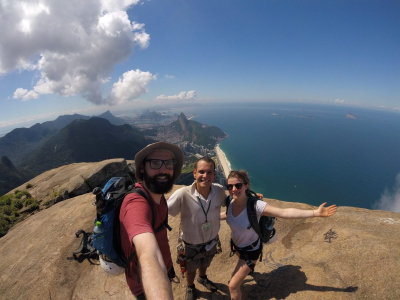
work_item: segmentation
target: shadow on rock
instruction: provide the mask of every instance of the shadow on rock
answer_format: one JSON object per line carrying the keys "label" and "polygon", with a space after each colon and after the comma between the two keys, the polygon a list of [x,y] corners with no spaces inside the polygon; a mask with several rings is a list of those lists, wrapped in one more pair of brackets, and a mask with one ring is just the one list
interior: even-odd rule
{"label": "shadow on rock", "polygon": [[217,292],[205,291],[203,291],[197,290],[197,296],[202,299],[202,298],[206,299],[221,300],[229,300],[230,298],[229,288],[228,285],[223,284],[219,283],[215,283],[215,284],[217,288]]}
{"label": "shadow on rock", "polygon": [[[329,292],[327,291],[353,293],[357,291],[358,287],[339,288],[327,286],[318,286],[307,284],[307,278],[304,272],[300,271],[301,267],[299,266],[287,265],[289,266],[283,266],[269,273],[262,273],[254,272],[252,275],[257,284],[253,285],[242,285],[243,297],[245,299],[264,299],[269,299],[273,298],[280,299],[285,299],[291,294],[301,291],[308,291]],[[252,280],[245,280],[245,283],[250,281]]]}

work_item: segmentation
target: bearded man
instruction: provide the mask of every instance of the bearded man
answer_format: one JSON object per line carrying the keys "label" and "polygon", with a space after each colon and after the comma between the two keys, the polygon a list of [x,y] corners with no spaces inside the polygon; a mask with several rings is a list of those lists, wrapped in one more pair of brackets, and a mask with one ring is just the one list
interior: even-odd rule
{"label": "bearded man", "polygon": [[139,182],[134,186],[142,189],[153,203],[155,212],[154,216],[155,220],[153,229],[152,222],[152,211],[148,201],[142,196],[136,193],[127,194],[121,206],[120,216],[122,248],[127,258],[136,250],[136,255],[131,261],[125,273],[128,286],[137,299],[173,299],[172,289],[169,278],[175,276],[165,225],[168,209],[164,194],[171,190],[174,182],[181,173],[184,160],[184,154],[178,146],[163,142],[159,142],[147,146],[135,155],[135,176]]}

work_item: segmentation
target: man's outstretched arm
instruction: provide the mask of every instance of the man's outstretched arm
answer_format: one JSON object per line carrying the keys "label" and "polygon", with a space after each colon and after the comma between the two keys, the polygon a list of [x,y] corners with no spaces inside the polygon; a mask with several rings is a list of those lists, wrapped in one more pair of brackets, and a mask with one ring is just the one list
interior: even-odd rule
{"label": "man's outstretched arm", "polygon": [[140,267],[140,275],[147,300],[173,300],[173,295],[171,285],[167,275],[167,272],[162,255],[155,237],[153,233],[146,232],[135,236],[132,241],[136,249],[137,254]]}

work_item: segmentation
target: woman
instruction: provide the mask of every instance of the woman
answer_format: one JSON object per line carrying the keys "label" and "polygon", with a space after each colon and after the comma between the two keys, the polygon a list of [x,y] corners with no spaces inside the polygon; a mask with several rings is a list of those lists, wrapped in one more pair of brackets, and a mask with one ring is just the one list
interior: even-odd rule
{"label": "woman", "polygon": [[[246,193],[249,189],[250,181],[245,171],[231,171],[227,178],[228,182],[227,187],[233,199],[226,212],[221,213],[221,219],[226,220],[231,229],[231,241],[236,251],[235,252],[239,259],[229,284],[231,299],[238,300],[242,299],[242,295],[240,287],[247,275],[252,271],[262,251],[262,245],[257,234],[252,228],[248,229],[250,223],[247,216],[247,207],[248,193]],[[337,209],[336,205],[325,207],[326,203],[321,204],[317,210],[303,210],[292,208],[283,209],[272,206],[261,200],[257,202],[256,208],[258,221],[261,217],[261,215],[273,217],[290,219],[299,218],[328,217],[334,214]]]}

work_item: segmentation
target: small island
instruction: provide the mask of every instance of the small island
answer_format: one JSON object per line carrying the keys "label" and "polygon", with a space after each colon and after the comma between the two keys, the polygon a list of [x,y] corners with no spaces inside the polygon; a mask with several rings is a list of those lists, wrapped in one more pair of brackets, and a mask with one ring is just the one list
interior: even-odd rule
{"label": "small island", "polygon": [[280,117],[278,118],[283,118],[283,116],[282,115],[278,115],[275,113],[271,113],[271,115],[276,116]]}
{"label": "small island", "polygon": [[346,115],[346,118],[351,119],[357,119],[353,114],[349,113]]}
{"label": "small island", "polygon": [[314,117],[310,116],[296,115],[295,114],[296,117],[310,119],[314,119]]}

